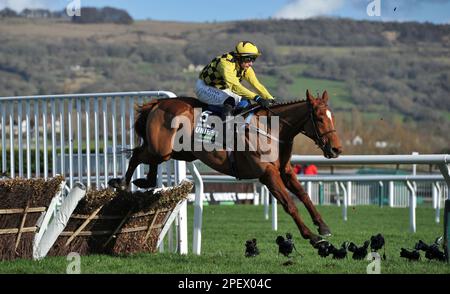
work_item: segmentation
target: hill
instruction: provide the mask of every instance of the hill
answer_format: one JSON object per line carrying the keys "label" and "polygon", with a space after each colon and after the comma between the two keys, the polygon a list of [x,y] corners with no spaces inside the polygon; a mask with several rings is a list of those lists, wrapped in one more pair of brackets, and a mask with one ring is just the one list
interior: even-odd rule
{"label": "hill", "polygon": [[[195,69],[209,62],[213,57],[233,48],[236,41],[253,40],[260,48],[264,55],[253,65],[260,78],[278,99],[303,98],[306,88],[318,93],[327,88],[332,98],[331,106],[336,113],[337,122],[347,153],[370,153],[449,152],[450,136],[450,26],[413,23],[386,23],[335,19],[246,21],[217,23],[190,23],[151,21],[136,21],[129,25],[109,24],[75,24],[64,20],[48,19],[0,18],[0,96],[161,89],[171,90],[180,95],[194,95],[193,89],[198,73]],[[302,141],[298,143],[297,152],[315,152],[313,146]],[[352,145],[352,139],[357,136],[363,137],[363,145]],[[385,147],[375,148],[376,142],[386,142]]]}

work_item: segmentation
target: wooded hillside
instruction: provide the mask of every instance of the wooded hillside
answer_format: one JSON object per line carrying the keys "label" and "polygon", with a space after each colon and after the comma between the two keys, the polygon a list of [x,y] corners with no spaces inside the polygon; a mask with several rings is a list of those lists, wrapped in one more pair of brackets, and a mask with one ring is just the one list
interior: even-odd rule
{"label": "wooded hillside", "polygon": [[[150,21],[136,21],[129,25],[109,24],[74,24],[67,20],[49,19],[30,19],[2,17],[0,23],[0,96],[148,90],[165,89],[181,95],[194,95],[194,85],[198,75],[198,70],[215,56],[232,49],[238,40],[250,40],[256,43],[263,53],[254,65],[258,76],[274,96],[280,99],[303,98],[307,87],[314,92],[329,91],[346,153],[369,153],[450,152],[450,26],[413,23],[388,23],[332,19],[247,21],[220,23],[185,23]],[[296,152],[316,152],[314,147],[300,139]],[[363,144],[353,144],[356,136],[363,138]]]}

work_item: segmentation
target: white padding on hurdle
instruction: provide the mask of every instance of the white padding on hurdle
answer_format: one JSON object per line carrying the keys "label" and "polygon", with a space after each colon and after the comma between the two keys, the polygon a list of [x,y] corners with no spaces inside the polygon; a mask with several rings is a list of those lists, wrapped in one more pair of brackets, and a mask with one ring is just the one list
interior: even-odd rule
{"label": "white padding on hurdle", "polygon": [[[46,230],[42,232],[42,237],[33,244],[33,259],[38,260],[44,258],[66,226],[69,220],[79,201],[84,197],[86,193],[86,189],[84,185],[80,183],[76,183],[68,195],[64,200],[60,208],[49,224]],[[46,214],[51,214],[52,212],[48,210]],[[41,229],[45,229],[43,226]]]}

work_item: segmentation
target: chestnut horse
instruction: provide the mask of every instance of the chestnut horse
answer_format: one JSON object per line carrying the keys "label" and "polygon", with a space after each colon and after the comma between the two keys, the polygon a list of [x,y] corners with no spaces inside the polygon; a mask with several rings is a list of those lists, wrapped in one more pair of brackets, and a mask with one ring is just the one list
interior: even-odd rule
{"label": "chestnut horse", "polygon": [[[110,179],[110,186],[123,189],[129,187],[132,176],[137,166],[142,163],[149,164],[150,168],[146,179],[139,179],[133,182],[138,186],[143,187],[156,186],[157,166],[161,163],[170,159],[189,161],[198,159],[219,172],[245,179],[257,179],[266,186],[296,223],[303,238],[308,239],[313,246],[324,240],[319,236],[330,236],[330,230],[313,204],[308,195],[298,180],[290,162],[294,138],[297,134],[301,133],[312,139],[321,149],[326,158],[336,158],[343,151],[334,124],[334,119],[327,105],[328,95],[326,90],[321,97],[313,98],[307,90],[306,100],[274,104],[267,109],[257,108],[254,113],[254,118],[258,119],[278,116],[279,126],[277,138],[270,136],[277,144],[278,156],[270,162],[261,160],[262,155],[261,148],[254,151],[240,151],[230,152],[221,148],[211,151],[174,150],[174,146],[181,124],[173,123],[179,118],[185,118],[183,125],[188,122],[190,135],[193,133],[195,119],[194,108],[204,106],[200,101],[194,98],[174,98],[155,100],[138,107],[139,114],[136,120],[135,129],[138,136],[143,139],[141,145],[133,149],[126,174],[123,179]],[[305,224],[299,214],[297,207],[287,190],[296,195],[303,203],[307,209],[314,223],[318,228],[319,235],[312,232]]]}

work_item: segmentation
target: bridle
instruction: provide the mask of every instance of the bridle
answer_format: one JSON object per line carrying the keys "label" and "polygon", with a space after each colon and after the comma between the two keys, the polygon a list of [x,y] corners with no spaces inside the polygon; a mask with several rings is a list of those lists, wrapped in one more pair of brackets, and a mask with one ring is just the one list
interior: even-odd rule
{"label": "bridle", "polygon": [[332,129],[327,131],[323,133],[320,133],[317,126],[316,119],[317,118],[313,110],[313,108],[310,102],[306,102],[308,103],[309,112],[309,116],[313,125],[314,135],[315,133],[315,137],[314,141],[323,151],[326,146],[326,145],[324,142],[323,137],[331,133],[336,132],[336,129]]}
{"label": "bridle", "polygon": [[[302,126],[306,124],[308,120],[311,120],[313,127],[314,134],[315,138],[313,138],[313,139],[320,149],[325,150],[323,149],[327,146],[325,145],[323,137],[331,133],[336,132],[336,129],[332,129],[327,131],[323,133],[320,133],[316,122],[317,117],[316,116],[313,108],[311,103],[307,100],[306,102],[308,106],[308,111],[309,113],[304,122],[302,122]],[[286,125],[291,128],[295,128],[294,127],[291,123],[279,116],[280,121]],[[278,116],[278,114],[268,107],[269,108],[265,108],[267,111],[273,115]],[[306,135],[306,131],[302,131],[302,133]]]}

